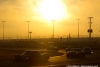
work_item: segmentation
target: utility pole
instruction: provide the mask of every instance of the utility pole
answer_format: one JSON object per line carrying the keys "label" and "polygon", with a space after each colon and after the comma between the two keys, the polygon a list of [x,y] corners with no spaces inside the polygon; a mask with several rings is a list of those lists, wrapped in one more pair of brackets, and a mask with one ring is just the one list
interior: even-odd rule
{"label": "utility pole", "polygon": [[29,38],[29,22],[31,21],[25,21],[28,22],[28,40]]}
{"label": "utility pole", "polygon": [[76,19],[78,22],[78,39],[79,37],[79,20],[81,19]]}
{"label": "utility pole", "polygon": [[3,41],[4,39],[4,22],[5,22],[7,21],[2,21],[3,23]]}
{"label": "utility pole", "polygon": [[88,32],[89,34],[89,41],[91,41],[91,34],[93,31],[91,28],[91,23],[92,25],[91,19],[94,17],[88,17],[88,19],[90,19]]}
{"label": "utility pole", "polygon": [[29,32],[30,36],[30,42],[31,40],[31,33],[33,32]]}
{"label": "utility pole", "polygon": [[56,20],[52,20],[53,22],[53,41],[54,39],[54,21]]}

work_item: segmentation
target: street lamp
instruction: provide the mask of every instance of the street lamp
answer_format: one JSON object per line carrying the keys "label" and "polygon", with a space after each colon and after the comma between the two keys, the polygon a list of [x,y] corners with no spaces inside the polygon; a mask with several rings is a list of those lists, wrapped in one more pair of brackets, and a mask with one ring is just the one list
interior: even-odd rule
{"label": "street lamp", "polygon": [[54,21],[56,20],[52,20],[53,22],[53,41],[54,39]]}
{"label": "street lamp", "polygon": [[4,22],[5,22],[7,21],[2,21],[3,23],[3,41],[4,39]]}
{"label": "street lamp", "polygon": [[31,21],[25,21],[28,22],[28,40],[29,38],[29,22]]}
{"label": "street lamp", "polygon": [[78,22],[78,39],[79,37],[79,20],[81,19],[76,19]]}
{"label": "street lamp", "polygon": [[31,39],[31,33],[33,32],[29,32],[30,36],[30,41]]}

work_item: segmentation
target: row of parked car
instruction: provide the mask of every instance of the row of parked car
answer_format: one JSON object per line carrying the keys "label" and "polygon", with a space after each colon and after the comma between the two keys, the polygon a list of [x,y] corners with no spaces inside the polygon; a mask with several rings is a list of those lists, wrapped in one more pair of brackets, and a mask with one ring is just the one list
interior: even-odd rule
{"label": "row of parked car", "polygon": [[[48,53],[42,53],[41,51],[37,50],[27,50],[22,54],[18,54],[14,55],[14,57],[13,61],[48,61],[50,57]],[[77,57],[77,58],[81,57],[79,58],[85,57],[85,55],[89,55],[93,54],[93,50],[89,47],[79,48],[77,48],[70,46],[67,48],[66,49],[66,57],[69,58]],[[54,52],[58,52],[59,50],[57,47],[51,46],[47,48],[47,51]]]}
{"label": "row of parked car", "polygon": [[73,57],[81,58],[86,56],[84,55],[89,55],[93,54],[93,50],[89,47],[79,48],[75,48],[71,46],[67,48],[66,49],[66,57],[69,58],[75,58]]}
{"label": "row of parked car", "polygon": [[[87,55],[92,55],[93,54],[93,50],[89,47],[85,46],[87,47],[81,48],[76,48],[72,46],[68,46],[70,47],[66,48],[66,57],[69,58],[81,58],[86,56]],[[50,47],[48,47],[47,50],[51,51],[55,52],[53,51],[58,51],[60,50],[56,47],[52,46]]]}

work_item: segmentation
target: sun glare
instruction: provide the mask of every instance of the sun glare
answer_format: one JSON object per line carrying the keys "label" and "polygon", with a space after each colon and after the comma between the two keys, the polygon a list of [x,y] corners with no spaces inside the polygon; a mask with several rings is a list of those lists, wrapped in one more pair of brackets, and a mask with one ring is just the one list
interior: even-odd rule
{"label": "sun glare", "polygon": [[[39,9],[42,17],[46,19],[47,20],[56,20],[64,18],[66,15],[66,11],[61,1],[62,0],[43,0],[41,4]],[[68,15],[68,14],[67,13],[67,15]]]}

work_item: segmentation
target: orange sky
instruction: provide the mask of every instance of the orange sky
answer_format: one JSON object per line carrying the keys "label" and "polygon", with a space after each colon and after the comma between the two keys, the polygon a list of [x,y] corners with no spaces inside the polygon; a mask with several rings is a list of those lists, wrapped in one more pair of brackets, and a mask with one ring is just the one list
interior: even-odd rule
{"label": "orange sky", "polygon": [[[100,31],[99,27],[100,23],[99,24],[100,18],[99,20],[100,15],[99,14],[100,10],[99,6],[100,0],[58,0],[56,3],[56,0],[47,0],[44,2],[45,0],[0,0],[0,33],[0,38],[2,38],[3,32],[3,25],[2,21],[7,21],[4,24],[4,34],[5,38],[10,37],[18,37],[16,36],[27,38],[28,32],[28,23],[25,21],[29,20],[30,21],[29,26],[30,27],[29,30],[32,31],[32,37],[37,36],[47,36],[51,37],[52,33],[53,35],[53,30],[52,21],[50,19],[52,18],[52,14],[54,15],[55,14],[53,17],[57,17],[56,21],[55,22],[55,36],[66,36],[70,33],[72,35],[76,35],[77,37],[78,31],[78,24],[76,20],[76,19],[80,19],[79,24],[79,34],[82,35],[88,35],[87,30],[89,27],[89,21],[88,17],[91,17],[89,16],[95,17],[92,20],[93,23],[92,24],[93,34],[91,35],[98,35],[100,34],[99,29]],[[45,5],[42,7],[42,11],[44,10],[46,12],[42,12],[41,12],[40,8],[41,5]],[[46,14],[44,15],[43,13],[44,13]],[[50,18],[49,20],[47,19]],[[49,9],[50,7],[50,11]],[[49,12],[47,12],[48,10]],[[48,13],[52,13],[50,14]],[[52,2],[49,2],[50,1]]]}

